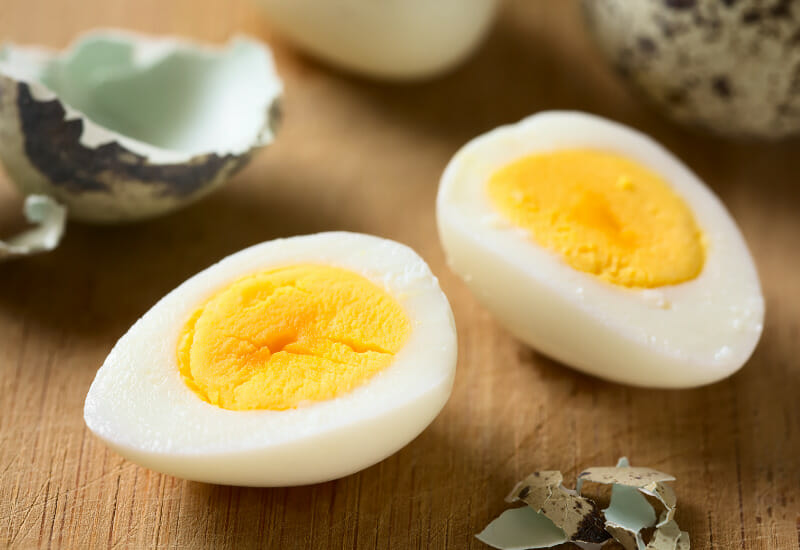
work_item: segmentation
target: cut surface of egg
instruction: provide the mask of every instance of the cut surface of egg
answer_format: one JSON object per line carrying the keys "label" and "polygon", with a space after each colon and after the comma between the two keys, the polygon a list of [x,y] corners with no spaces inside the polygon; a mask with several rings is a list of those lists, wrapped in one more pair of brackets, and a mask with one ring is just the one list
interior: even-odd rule
{"label": "cut surface of egg", "polygon": [[275,240],[245,249],[195,275],[159,301],[119,340],[98,372],[86,399],[84,415],[89,429],[122,456],[153,470],[197,481],[252,486],[286,486],[321,482],[347,475],[378,462],[415,438],[437,416],[451,392],[456,360],[456,331],[449,304],[425,262],[407,246],[372,236],[337,232]]}
{"label": "cut surface of egg", "polygon": [[494,130],[471,141],[454,156],[442,176],[437,202],[438,230],[451,268],[461,276],[477,297],[513,335],[543,353],[577,369],[612,381],[650,387],[690,387],[718,381],[739,369],[751,355],[762,333],[764,304],[756,269],[738,228],[719,200],[685,165],[649,137],[617,123],[579,112],[545,112]]}

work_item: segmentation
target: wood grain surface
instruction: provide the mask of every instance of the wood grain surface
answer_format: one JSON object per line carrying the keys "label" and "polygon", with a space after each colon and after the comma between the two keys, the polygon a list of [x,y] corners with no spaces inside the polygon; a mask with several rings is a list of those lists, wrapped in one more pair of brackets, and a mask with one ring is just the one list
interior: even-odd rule
{"label": "wood grain surface", "polygon": [[[286,86],[285,121],[276,143],[220,191],[175,215],[125,228],[70,225],[62,246],[53,253],[0,266],[0,544],[13,548],[52,547],[75,548],[483,548],[473,536],[507,506],[502,500],[516,480],[535,469],[562,469],[568,478],[588,465],[609,465],[625,453],[634,462],[677,475],[678,522],[691,533],[693,549],[788,549],[800,546],[800,180],[800,143],[728,143],[670,125],[628,92],[591,46],[574,2],[509,1],[482,50],[455,72],[432,82],[403,86],[372,83],[329,70],[277,40],[248,0],[80,0],[0,0],[0,38],[62,47],[80,30],[98,26],[120,26],[158,33],[178,33],[218,42],[241,30],[271,42]],[[403,450],[357,475],[315,486],[279,489],[259,489],[206,485],[157,474],[122,459],[90,436],[82,420],[83,401],[95,372],[118,337],[161,296],[195,272],[245,246],[276,237],[333,229],[372,233],[410,244],[430,263],[451,301],[459,330],[459,365],[453,396],[435,423]],[[434,202],[439,175],[451,155],[468,139],[496,126],[551,107],[592,111],[647,131],[681,157],[717,192],[739,222],[757,262],[768,304],[764,337],[748,366],[725,382],[690,391],[646,391],[598,381],[543,358],[509,336],[446,267],[435,229]],[[20,199],[2,175],[0,179],[0,231],[4,235],[21,226]]]}

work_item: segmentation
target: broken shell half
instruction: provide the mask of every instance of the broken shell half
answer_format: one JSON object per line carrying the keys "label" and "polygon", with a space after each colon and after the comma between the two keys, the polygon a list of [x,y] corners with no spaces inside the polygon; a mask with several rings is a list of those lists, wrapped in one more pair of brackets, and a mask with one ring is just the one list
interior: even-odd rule
{"label": "broken shell half", "polygon": [[255,150],[272,142],[278,122],[282,85],[267,47],[256,41],[239,36],[220,49],[173,38],[154,38],[121,31],[98,31],[81,36],[72,46],[60,53],[33,47],[6,46],[0,50],[0,158],[11,180],[23,194],[47,194],[66,206],[71,218],[87,222],[110,223],[133,221],[163,214],[192,202],[217,187],[247,162]]}

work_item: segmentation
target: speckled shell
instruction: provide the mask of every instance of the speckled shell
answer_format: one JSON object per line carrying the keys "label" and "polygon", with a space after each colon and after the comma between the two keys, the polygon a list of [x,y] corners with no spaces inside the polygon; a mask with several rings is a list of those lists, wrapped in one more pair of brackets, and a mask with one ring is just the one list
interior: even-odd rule
{"label": "speckled shell", "polygon": [[[11,181],[24,195],[41,194],[51,196],[65,206],[71,219],[93,223],[125,223],[158,216],[189,204],[217,188],[250,160],[254,152],[272,142],[280,119],[280,94],[268,98],[264,113],[253,113],[264,119],[259,133],[246,148],[229,153],[207,151],[156,158],[148,155],[147,149],[131,150],[128,137],[107,129],[60,99],[58,95],[35,80],[21,80],[0,71],[0,160]],[[132,34],[109,31],[98,35],[116,37],[136,43],[149,43],[151,39]],[[82,138],[86,132],[97,134],[98,131],[109,138],[92,145]],[[173,41],[171,47],[194,47],[192,43]]]}
{"label": "speckled shell", "polygon": [[587,20],[600,45],[619,71],[671,118],[724,135],[759,138],[780,138],[800,131],[800,2],[788,0],[583,0]]}

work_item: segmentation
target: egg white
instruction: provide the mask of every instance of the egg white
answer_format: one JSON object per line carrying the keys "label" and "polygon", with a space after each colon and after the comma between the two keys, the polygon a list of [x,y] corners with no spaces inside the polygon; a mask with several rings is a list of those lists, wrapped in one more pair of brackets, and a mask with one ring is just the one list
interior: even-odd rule
{"label": "egg white", "polygon": [[[238,252],[190,278],[159,301],[119,340],[98,372],[86,398],[84,417],[90,430],[121,455],[145,467],[187,479],[215,483],[256,486],[286,486],[320,482],[347,475],[378,462],[411,441],[436,417],[450,395],[455,369],[457,348],[455,326],[450,306],[426,263],[411,249],[396,242],[356,233],[334,232],[269,241]],[[360,274],[385,289],[403,306],[413,326],[409,338],[390,366],[344,396],[285,411],[235,411],[222,409],[201,400],[182,380],[175,356],[179,335],[190,314],[217,291],[247,274],[291,263],[316,263],[344,268]]]}
{"label": "egg white", "polygon": [[349,0],[332,2],[328,0],[257,0],[270,19],[270,25],[307,52],[344,69],[372,77],[393,80],[407,80],[427,78],[448,70],[465,59],[480,43],[490,28],[497,10],[498,0],[393,0],[376,2],[372,0]]}
{"label": "egg white", "polygon": [[[442,176],[437,201],[437,219],[440,237],[450,265],[481,301],[513,335],[545,354],[582,371],[614,381],[648,387],[689,387],[713,382],[734,373],[751,356],[762,331],[764,304],[756,269],[737,226],[716,196],[679,160],[646,135],[619,124],[586,113],[553,111],[534,115],[514,125],[500,127],[469,142],[452,159]],[[524,156],[538,152],[577,148],[592,148],[621,154],[645,165],[664,178],[691,209],[707,241],[707,257],[700,276],[685,283],[651,289],[626,289],[570,267],[556,254],[537,245],[526,230],[510,225],[494,208],[486,190],[486,182],[495,171]]]}

